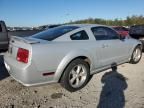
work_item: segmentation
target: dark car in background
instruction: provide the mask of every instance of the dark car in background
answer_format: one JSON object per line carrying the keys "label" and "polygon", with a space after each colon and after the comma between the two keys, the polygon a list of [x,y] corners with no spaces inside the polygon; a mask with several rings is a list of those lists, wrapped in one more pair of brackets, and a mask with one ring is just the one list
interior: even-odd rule
{"label": "dark car in background", "polygon": [[118,33],[119,34],[122,36],[128,36],[129,34],[129,29],[125,27],[121,26],[113,26],[112,28],[116,30]]}
{"label": "dark car in background", "polygon": [[130,27],[129,33],[132,38],[139,39],[143,44],[143,50],[144,48],[144,24],[142,25],[135,25]]}
{"label": "dark car in background", "polygon": [[43,30],[23,30],[26,28],[21,28],[20,30],[20,27],[16,28],[15,26],[14,29],[16,30],[10,30],[10,27],[7,28],[5,22],[4,21],[0,21],[0,51],[3,50],[4,50],[8,49],[9,41],[10,37],[13,36],[17,36],[21,37],[30,36]]}
{"label": "dark car in background", "polygon": [[8,34],[6,26],[4,22],[5,21],[0,21],[0,50],[5,49],[9,48],[8,47],[8,42],[9,38],[8,40]]}

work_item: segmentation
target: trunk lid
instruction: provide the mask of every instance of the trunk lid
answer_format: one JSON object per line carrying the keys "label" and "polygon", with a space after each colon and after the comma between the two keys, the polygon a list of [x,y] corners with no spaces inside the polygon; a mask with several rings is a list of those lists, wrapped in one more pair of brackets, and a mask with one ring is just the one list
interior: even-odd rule
{"label": "trunk lid", "polygon": [[12,36],[11,38],[11,42],[14,43],[16,41],[25,42],[23,43],[29,44],[33,44],[40,43],[40,41],[36,39],[28,37],[22,37],[24,38],[16,36]]}
{"label": "trunk lid", "polygon": [[45,44],[49,43],[49,41],[38,39],[30,37],[22,37],[12,36],[9,43],[8,54],[12,58],[16,60],[17,58],[19,49],[28,50],[29,55],[27,56],[29,56],[29,60],[27,61],[31,61],[32,57],[32,46],[36,44],[37,46],[37,44],[41,44],[41,43]]}
{"label": "trunk lid", "polygon": [[25,38],[20,37],[12,36],[9,43],[8,54],[10,57],[16,60],[17,59],[17,55],[19,48],[25,49],[29,51],[29,60],[31,58],[32,48],[31,44],[41,43],[37,40]]}

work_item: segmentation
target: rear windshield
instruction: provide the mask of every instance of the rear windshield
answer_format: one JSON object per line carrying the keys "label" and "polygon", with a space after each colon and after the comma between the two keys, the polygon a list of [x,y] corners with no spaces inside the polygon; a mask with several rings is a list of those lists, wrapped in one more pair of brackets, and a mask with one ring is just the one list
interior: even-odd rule
{"label": "rear windshield", "polygon": [[31,37],[35,38],[40,39],[51,41],[65,34],[66,33],[67,33],[80,27],[74,26],[60,26],[58,27],[52,28],[39,33],[32,35]]}

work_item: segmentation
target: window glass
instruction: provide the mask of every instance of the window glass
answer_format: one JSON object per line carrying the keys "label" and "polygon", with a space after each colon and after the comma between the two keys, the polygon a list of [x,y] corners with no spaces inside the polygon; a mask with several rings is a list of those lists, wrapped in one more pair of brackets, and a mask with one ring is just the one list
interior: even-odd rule
{"label": "window glass", "polygon": [[113,28],[117,31],[121,31],[122,29],[119,27],[115,27]]}
{"label": "window glass", "polygon": [[122,30],[125,31],[129,31],[128,28],[122,27]]}
{"label": "window glass", "polygon": [[0,24],[0,32],[2,32],[2,28]]}
{"label": "window glass", "polygon": [[92,28],[92,31],[97,41],[98,40],[107,40],[108,38],[106,29],[105,29],[102,27],[94,27],[96,28]]}
{"label": "window glass", "polygon": [[86,32],[84,30],[79,32],[78,32],[70,36],[71,40],[88,40],[89,38]]}
{"label": "window glass", "polygon": [[119,39],[117,32],[116,32],[113,30],[107,27],[95,27],[91,29],[93,30],[92,31],[97,41],[98,40],[106,40]]}
{"label": "window glass", "polygon": [[117,33],[117,32],[109,28],[105,28],[107,29],[107,34],[110,40],[111,39],[119,39],[119,37]]}

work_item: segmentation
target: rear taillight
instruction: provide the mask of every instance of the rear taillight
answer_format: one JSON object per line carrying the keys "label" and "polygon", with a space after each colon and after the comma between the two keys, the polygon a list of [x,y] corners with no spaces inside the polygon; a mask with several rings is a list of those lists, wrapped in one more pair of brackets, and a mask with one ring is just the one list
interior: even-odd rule
{"label": "rear taillight", "polygon": [[19,62],[28,63],[29,53],[29,51],[25,49],[21,48],[19,48],[17,54],[17,59]]}

